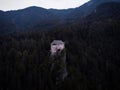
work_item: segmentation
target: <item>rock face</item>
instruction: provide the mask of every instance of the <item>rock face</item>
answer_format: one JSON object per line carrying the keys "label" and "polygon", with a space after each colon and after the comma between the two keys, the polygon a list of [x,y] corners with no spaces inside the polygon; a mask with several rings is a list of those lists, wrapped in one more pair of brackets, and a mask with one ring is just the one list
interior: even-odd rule
{"label": "rock face", "polygon": [[51,68],[52,76],[54,79],[56,83],[57,84],[64,80],[67,76],[68,75],[66,67],[66,56],[65,47],[65,43],[60,40],[54,40],[51,44],[51,63],[52,61]]}

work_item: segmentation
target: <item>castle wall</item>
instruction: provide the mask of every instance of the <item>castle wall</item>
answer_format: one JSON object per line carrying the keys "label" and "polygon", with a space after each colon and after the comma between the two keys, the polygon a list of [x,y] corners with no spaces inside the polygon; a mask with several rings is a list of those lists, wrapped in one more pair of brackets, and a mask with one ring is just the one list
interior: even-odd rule
{"label": "castle wall", "polygon": [[60,45],[51,45],[51,53],[54,54],[59,50],[63,50],[64,49],[64,45],[62,44]]}

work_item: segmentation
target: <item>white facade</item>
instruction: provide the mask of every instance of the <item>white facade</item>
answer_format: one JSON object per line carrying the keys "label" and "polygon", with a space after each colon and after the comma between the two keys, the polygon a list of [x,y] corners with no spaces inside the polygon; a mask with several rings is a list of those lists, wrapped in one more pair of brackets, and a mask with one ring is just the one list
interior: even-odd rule
{"label": "white facade", "polygon": [[64,49],[65,48],[64,43],[63,41],[59,40],[54,40],[51,44],[51,54],[53,55],[58,51],[60,51]]}

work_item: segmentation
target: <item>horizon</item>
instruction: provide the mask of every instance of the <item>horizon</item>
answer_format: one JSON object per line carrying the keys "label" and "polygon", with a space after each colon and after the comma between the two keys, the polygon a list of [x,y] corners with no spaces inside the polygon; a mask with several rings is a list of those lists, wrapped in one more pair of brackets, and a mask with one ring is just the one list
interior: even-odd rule
{"label": "horizon", "polygon": [[59,1],[55,0],[52,1],[48,0],[45,1],[41,0],[37,1],[39,0],[29,0],[29,2],[24,0],[19,1],[13,0],[11,2],[7,3],[9,1],[7,0],[1,0],[0,3],[0,10],[5,11],[9,11],[16,10],[25,9],[26,8],[35,6],[36,7],[40,7],[46,9],[56,9],[60,10],[65,9],[75,8],[80,6],[88,2],[89,1],[91,0],[73,0],[75,1],[63,0]]}

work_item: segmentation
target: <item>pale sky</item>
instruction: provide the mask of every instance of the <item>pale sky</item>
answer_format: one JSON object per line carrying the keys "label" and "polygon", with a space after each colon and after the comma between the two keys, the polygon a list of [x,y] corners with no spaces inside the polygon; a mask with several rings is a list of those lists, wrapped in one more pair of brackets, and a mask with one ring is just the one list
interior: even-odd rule
{"label": "pale sky", "polygon": [[61,9],[74,8],[79,6],[83,4],[88,1],[90,0],[0,0],[0,10],[8,11],[9,10],[14,10],[21,9],[31,6],[37,6],[49,9],[50,8]]}

